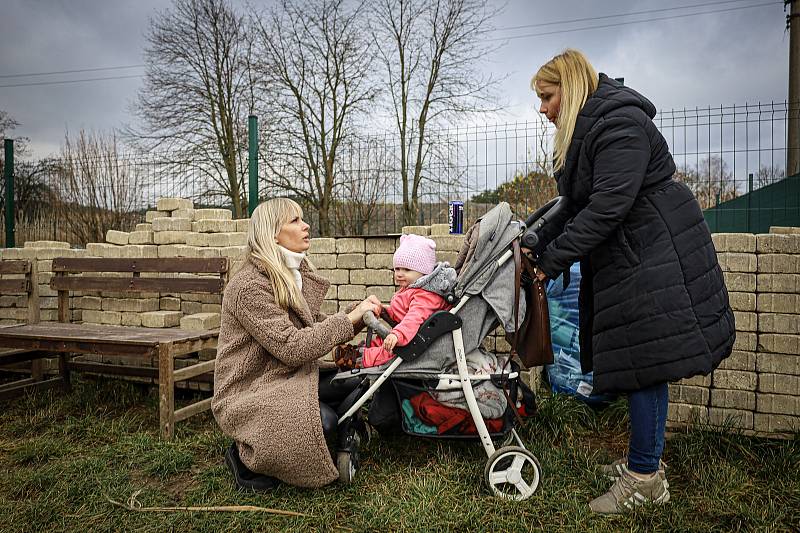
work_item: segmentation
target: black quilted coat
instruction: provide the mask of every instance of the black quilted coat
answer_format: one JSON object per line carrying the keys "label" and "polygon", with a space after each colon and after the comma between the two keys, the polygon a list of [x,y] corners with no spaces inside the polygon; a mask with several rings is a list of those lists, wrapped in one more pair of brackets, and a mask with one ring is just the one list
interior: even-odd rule
{"label": "black quilted coat", "polygon": [[579,115],[563,169],[557,175],[559,193],[571,198],[575,216],[546,248],[537,264],[552,279],[580,259],[582,275],[580,302],[581,364],[585,373],[593,369],[595,392],[627,392],[712,371],[731,352],[735,337],[734,318],[708,227],[696,199],[685,185],[672,179],[675,167],[666,142],[652,121],[656,108],[640,94],[601,74],[598,89],[589,97]]}

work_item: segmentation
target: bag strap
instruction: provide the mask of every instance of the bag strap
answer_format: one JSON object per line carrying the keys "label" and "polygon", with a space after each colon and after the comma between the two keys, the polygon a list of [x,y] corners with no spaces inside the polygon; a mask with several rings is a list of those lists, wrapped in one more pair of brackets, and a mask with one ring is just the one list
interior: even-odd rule
{"label": "bag strap", "polygon": [[538,280],[536,273],[536,267],[532,265],[530,258],[526,256],[522,256],[521,261],[522,259],[522,266],[526,273],[531,279],[534,282]]}
{"label": "bag strap", "polygon": [[521,259],[521,253],[519,241],[515,239],[512,243],[512,247],[515,273],[514,274],[514,327],[514,332],[512,337],[511,358],[518,355],[517,346],[518,348],[519,313],[520,293],[522,260]]}
{"label": "bag strap", "polygon": [[510,395],[507,390],[505,385],[500,387],[507,400],[507,404],[511,409],[520,427],[524,426],[524,421],[517,410],[516,403],[511,399]]}

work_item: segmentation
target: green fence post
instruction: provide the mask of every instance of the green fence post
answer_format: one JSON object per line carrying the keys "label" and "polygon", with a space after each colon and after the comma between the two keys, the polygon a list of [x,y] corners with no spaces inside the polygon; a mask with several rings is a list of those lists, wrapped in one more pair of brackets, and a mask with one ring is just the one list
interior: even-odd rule
{"label": "green fence post", "polygon": [[258,194],[258,132],[257,117],[251,114],[248,118],[248,138],[249,160],[249,179],[248,202],[248,213],[251,217],[259,201]]}
{"label": "green fence post", "polygon": [[5,233],[6,247],[11,248],[15,247],[15,230],[14,223],[15,219],[14,198],[14,156],[13,139],[4,139],[4,146],[5,155],[4,164],[5,188]]}
{"label": "green fence post", "polygon": [[747,232],[752,233],[752,204],[753,182],[753,173],[749,173],[748,178],[748,184],[747,207]]}

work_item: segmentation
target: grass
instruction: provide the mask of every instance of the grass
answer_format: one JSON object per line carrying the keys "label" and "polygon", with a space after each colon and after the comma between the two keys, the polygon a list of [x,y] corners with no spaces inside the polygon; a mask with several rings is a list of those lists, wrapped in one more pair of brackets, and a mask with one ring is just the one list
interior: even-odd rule
{"label": "grass", "polygon": [[[492,497],[482,480],[486,456],[478,444],[434,441],[408,437],[376,438],[362,451],[362,468],[354,485],[334,485],[314,491],[283,486],[268,495],[236,492],[221,458],[229,442],[207,414],[177,425],[177,439],[168,443],[157,438],[156,395],[133,385],[114,381],[77,381],[71,394],[51,391],[4,403],[0,416],[0,531],[377,531],[709,531],[797,531],[800,522],[800,437],[781,441],[757,439],[737,434],[695,430],[675,434],[668,440],[665,453],[672,500],[666,506],[637,509],[633,514],[616,517],[593,516],[586,503],[607,489],[610,483],[596,473],[595,464],[619,457],[626,449],[626,418],[624,401],[598,413],[569,398],[546,395],[540,398],[540,414],[520,430],[524,441],[543,466],[543,481],[537,493],[526,502],[506,502]],[[256,505],[306,513],[308,518],[286,517],[256,513],[158,513],[129,511],[112,505],[107,498],[125,502],[135,491],[142,506]]]}

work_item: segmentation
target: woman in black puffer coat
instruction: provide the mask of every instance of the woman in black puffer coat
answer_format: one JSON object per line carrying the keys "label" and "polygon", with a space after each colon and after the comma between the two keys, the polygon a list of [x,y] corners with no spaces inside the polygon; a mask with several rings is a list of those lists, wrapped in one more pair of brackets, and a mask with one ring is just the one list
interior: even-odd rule
{"label": "woman in black puffer coat", "polygon": [[655,106],[642,95],[596,71],[580,52],[568,49],[540,68],[531,83],[541,101],[540,112],[556,125],[554,155],[559,194],[570,198],[574,215],[537,260],[540,278],[555,278],[577,260],[581,262],[580,321],[582,370],[594,372],[594,392],[629,392],[631,432],[628,456],[603,469],[618,479],[609,492],[589,503],[596,512],[618,512],[644,501],[663,503],[669,498],[661,457],[668,401],[668,382],[712,371],[731,352],[735,336],[734,320],[722,274],[707,224],[697,201],[685,184],[673,180],[675,166],[666,142],[654,124]]}

